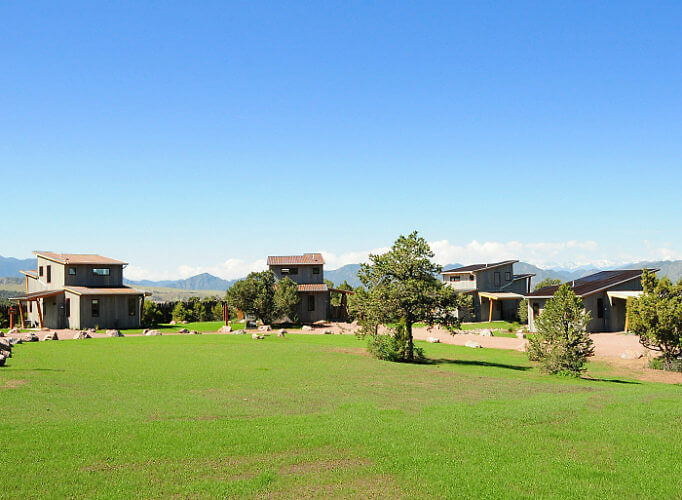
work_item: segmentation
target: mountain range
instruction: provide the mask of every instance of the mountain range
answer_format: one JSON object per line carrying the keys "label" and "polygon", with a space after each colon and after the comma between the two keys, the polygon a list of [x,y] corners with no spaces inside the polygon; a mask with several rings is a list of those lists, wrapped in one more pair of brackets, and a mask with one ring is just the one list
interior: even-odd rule
{"label": "mountain range", "polygon": [[[226,280],[207,273],[203,273],[185,279],[156,281],[146,280],[136,281],[123,279],[125,283],[134,286],[140,286],[174,288],[184,290],[225,290],[238,280]],[[513,268],[516,274],[532,273],[536,275],[532,279],[532,286],[547,278],[558,279],[562,281],[571,281],[602,270],[597,268],[581,268],[573,270],[557,269],[545,269],[523,262],[517,262]],[[682,277],[682,260],[677,261],[646,261],[617,267],[618,269],[639,268],[644,267],[660,269],[659,276],[666,276],[675,282]],[[356,274],[360,268],[360,264],[349,264],[337,269],[331,270],[325,270],[325,279],[330,280],[337,286],[346,280],[353,288],[362,285]],[[18,270],[35,269],[35,259],[19,259],[0,256],[0,277],[23,278]],[[460,264],[454,263],[443,266],[443,270],[462,266]]]}

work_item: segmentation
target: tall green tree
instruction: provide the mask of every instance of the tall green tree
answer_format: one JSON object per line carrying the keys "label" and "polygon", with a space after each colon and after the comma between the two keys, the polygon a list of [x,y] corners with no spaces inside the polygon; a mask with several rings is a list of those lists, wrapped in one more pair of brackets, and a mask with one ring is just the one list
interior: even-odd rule
{"label": "tall green tree", "polygon": [[550,286],[557,286],[561,284],[562,282],[560,279],[556,278],[545,278],[545,279],[536,284],[534,288],[534,292],[542,288]]}
{"label": "tall green tree", "polygon": [[593,343],[587,331],[587,327],[590,320],[590,314],[585,311],[582,299],[575,294],[567,283],[559,287],[552,298],[548,300],[543,311],[536,319],[537,333],[529,339],[528,352],[529,359],[540,362],[544,370],[552,374],[562,373],[577,376],[583,371],[587,358],[593,354]]}
{"label": "tall green tree", "polygon": [[457,309],[465,303],[450,287],[446,287],[436,276],[442,271],[441,267],[432,261],[434,255],[426,241],[416,231],[407,236],[400,236],[387,253],[369,256],[370,263],[362,265],[358,275],[368,292],[365,304],[382,304],[381,307],[361,308],[360,312],[364,315],[376,315],[376,321],[388,321],[398,318],[404,326],[404,334],[401,329],[401,338],[404,338],[405,348],[401,350],[403,361],[414,361],[414,348],[412,330],[414,323],[421,321],[440,324],[452,329],[459,327]]}
{"label": "tall green tree", "polygon": [[639,336],[640,343],[649,349],[661,352],[666,364],[669,365],[682,354],[682,279],[675,285],[666,277],[658,280],[654,273],[646,271],[642,277],[643,293],[641,297],[628,300],[629,331]]}
{"label": "tall green tree", "polygon": [[227,295],[230,305],[247,313],[254,316],[262,321],[266,324],[270,324],[276,313],[274,297],[275,297],[275,277],[271,270],[259,272],[252,272],[245,279],[238,281],[227,291]]}
{"label": "tall green tree", "polygon": [[274,296],[274,300],[276,319],[285,318],[294,323],[298,323],[299,319],[298,314],[298,306],[300,302],[300,297],[298,293],[298,285],[288,277],[286,277],[277,283]]}

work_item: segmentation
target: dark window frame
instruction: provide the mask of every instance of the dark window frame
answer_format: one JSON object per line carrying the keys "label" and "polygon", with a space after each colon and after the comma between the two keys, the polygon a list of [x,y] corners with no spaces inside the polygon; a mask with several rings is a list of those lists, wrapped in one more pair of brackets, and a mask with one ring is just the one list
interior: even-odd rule
{"label": "dark window frame", "polygon": [[[93,275],[98,276],[110,276],[111,272],[110,274],[111,269],[109,268],[93,268],[92,271]],[[97,272],[100,271],[102,272]]]}
{"label": "dark window frame", "polygon": [[309,295],[308,297],[308,301],[307,308],[309,312],[311,312],[315,311],[315,295]]}
{"label": "dark window frame", "polygon": [[91,299],[91,317],[96,318],[100,317],[100,300],[98,299]]}
{"label": "dark window frame", "polygon": [[51,283],[51,265],[47,265],[46,268],[46,281],[47,283]]}
{"label": "dark window frame", "polygon": [[71,306],[70,308],[71,303],[70,298],[66,298],[65,301],[65,317],[70,318]]}
{"label": "dark window frame", "polygon": [[320,267],[313,267],[312,270],[312,274],[321,274],[321,272]]}
{"label": "dark window frame", "polygon": [[459,276],[451,276],[450,279],[451,282],[457,282],[461,281],[461,277]]}
{"label": "dark window frame", "polygon": [[512,279],[512,273],[510,272],[505,272],[505,280],[507,281],[511,281]]}
{"label": "dark window frame", "polygon": [[137,297],[129,297],[128,300],[128,316],[133,317],[137,315],[137,301],[138,303]]}
{"label": "dark window frame", "polygon": [[602,298],[597,298],[597,318],[599,319],[603,319],[605,315],[604,312],[604,299]]}
{"label": "dark window frame", "polygon": [[470,274],[470,281],[474,281],[475,280],[475,276],[474,274]]}
{"label": "dark window frame", "polygon": [[501,285],[501,273],[496,271],[495,273],[494,271],[494,285],[498,286]]}
{"label": "dark window frame", "polygon": [[43,270],[43,266],[39,266],[39,276],[42,277],[43,277],[44,273]]}
{"label": "dark window frame", "polygon": [[77,272],[76,267],[74,266],[69,266],[68,271],[69,276],[76,276]]}

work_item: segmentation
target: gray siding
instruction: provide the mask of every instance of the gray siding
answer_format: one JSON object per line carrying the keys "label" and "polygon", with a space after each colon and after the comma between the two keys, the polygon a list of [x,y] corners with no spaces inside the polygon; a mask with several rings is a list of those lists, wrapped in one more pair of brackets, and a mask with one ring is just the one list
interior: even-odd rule
{"label": "gray siding", "polygon": [[[330,313],[330,296],[328,292],[322,292],[318,293],[300,293],[301,300],[298,309],[300,321],[303,323],[313,323],[317,321],[328,320]],[[308,302],[310,296],[315,300],[315,311],[308,311]]]}
{"label": "gray siding", "polygon": [[[102,296],[80,296],[80,324],[77,328],[99,328],[103,329],[112,328],[121,329],[140,328],[140,304],[142,299],[138,296],[122,295],[106,295]],[[99,317],[92,317],[92,303],[93,299],[99,299],[100,303],[99,310]],[[136,301],[135,316],[129,316],[128,311],[128,300],[131,298]]]}
{"label": "gray siding", "polygon": [[[123,282],[122,265],[70,265],[64,266],[65,280],[66,286],[84,286],[98,288],[115,287],[119,287],[123,286]],[[93,269],[103,269],[109,269],[111,275],[107,276],[97,275],[93,273]],[[76,275],[69,275],[69,268],[75,268]]]}
{"label": "gray siding", "polygon": [[[319,284],[324,283],[324,272],[323,265],[310,265],[274,266],[275,265],[269,267],[274,274],[277,282],[285,277],[288,277],[298,284]],[[281,269],[291,269],[293,268],[297,268],[297,274],[283,274]],[[319,274],[313,274],[313,268],[319,268]]]}

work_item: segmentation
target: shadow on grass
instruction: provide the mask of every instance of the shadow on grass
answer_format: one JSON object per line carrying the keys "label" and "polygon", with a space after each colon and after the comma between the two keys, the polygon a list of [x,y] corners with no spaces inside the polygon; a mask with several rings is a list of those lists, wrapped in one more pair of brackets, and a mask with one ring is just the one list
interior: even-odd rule
{"label": "shadow on grass", "polygon": [[465,366],[470,366],[493,367],[513,370],[518,371],[527,371],[532,369],[532,367],[499,363],[484,361],[471,360],[449,359],[441,358],[443,359],[434,359],[430,358],[425,360],[422,364],[449,364]]}
{"label": "shadow on grass", "polygon": [[617,379],[598,378],[586,377],[580,377],[581,379],[586,381],[603,382],[613,383],[617,384],[636,385],[641,385],[641,382],[636,381],[632,381]]}
{"label": "shadow on grass", "polygon": [[[24,368],[19,368],[17,369],[13,369],[12,372],[63,372],[66,370],[62,369],[39,368],[28,369]],[[8,366],[10,365],[5,365]]]}

